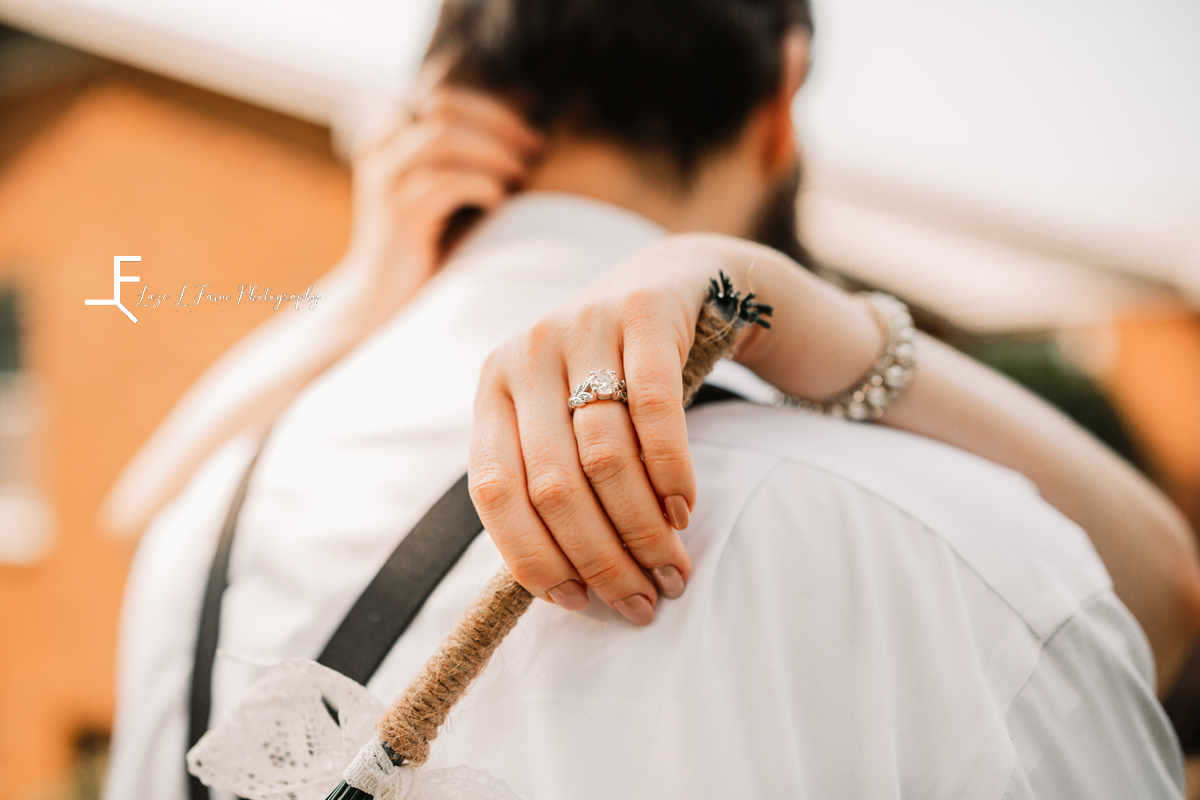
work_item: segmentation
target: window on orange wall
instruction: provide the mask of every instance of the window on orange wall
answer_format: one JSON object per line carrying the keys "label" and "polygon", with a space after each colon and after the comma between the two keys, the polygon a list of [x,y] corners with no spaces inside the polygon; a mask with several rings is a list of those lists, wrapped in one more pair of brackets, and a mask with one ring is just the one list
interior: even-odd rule
{"label": "window on orange wall", "polygon": [[39,487],[37,471],[38,440],[43,416],[43,406],[36,378],[24,367],[22,356],[23,331],[20,293],[13,287],[0,287],[0,565],[31,565],[43,559],[54,546],[56,526],[53,511]]}

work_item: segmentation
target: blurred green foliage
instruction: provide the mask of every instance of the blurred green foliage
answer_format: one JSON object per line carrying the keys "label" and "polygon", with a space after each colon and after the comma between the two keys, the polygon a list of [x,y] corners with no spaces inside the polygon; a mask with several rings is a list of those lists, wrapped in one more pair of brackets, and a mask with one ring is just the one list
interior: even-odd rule
{"label": "blurred green foliage", "polygon": [[1048,340],[1001,340],[978,344],[965,350],[972,356],[1006,375],[1058,408],[1132,464],[1146,473],[1146,462],[1140,453],[1136,442],[1113,405],[1097,384],[1067,360],[1055,342]]}
{"label": "blurred green foliage", "polygon": [[103,793],[104,776],[106,771],[110,739],[108,732],[90,728],[85,728],[77,733],[74,744],[75,759],[61,800],[101,800]]}
{"label": "blurred green foliage", "polygon": [[9,288],[0,289],[0,372],[15,371],[20,367],[20,349],[21,345],[20,332],[20,309],[17,291]]}

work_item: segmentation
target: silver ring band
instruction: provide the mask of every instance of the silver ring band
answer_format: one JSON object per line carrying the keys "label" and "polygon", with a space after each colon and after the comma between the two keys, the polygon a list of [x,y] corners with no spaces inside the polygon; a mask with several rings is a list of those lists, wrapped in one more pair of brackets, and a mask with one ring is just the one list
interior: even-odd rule
{"label": "silver ring band", "polygon": [[615,371],[609,370],[593,370],[586,380],[578,384],[568,401],[568,408],[572,413],[577,409],[597,400],[611,399],[623,403],[627,402],[627,386],[625,380],[617,377]]}

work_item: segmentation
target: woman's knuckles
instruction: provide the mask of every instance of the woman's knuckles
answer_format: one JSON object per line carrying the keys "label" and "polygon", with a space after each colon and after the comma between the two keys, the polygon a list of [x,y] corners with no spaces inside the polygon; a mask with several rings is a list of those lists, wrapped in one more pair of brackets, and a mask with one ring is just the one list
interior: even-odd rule
{"label": "woman's knuckles", "polygon": [[641,438],[645,426],[654,426],[683,415],[682,398],[660,382],[647,378],[629,385],[629,403],[630,413]]}
{"label": "woman's knuckles", "polygon": [[627,475],[627,471],[634,466],[636,455],[628,450],[617,442],[606,439],[583,440],[579,446],[580,464],[593,487],[602,488]]}
{"label": "woman's knuckles", "polygon": [[518,340],[517,352],[519,363],[509,366],[529,367],[544,360],[549,355],[557,354],[560,335],[563,325],[555,318],[548,318],[540,321]]}
{"label": "woman's knuckles", "polygon": [[652,554],[660,555],[669,548],[674,534],[659,513],[657,520],[648,524],[626,526],[618,532],[627,547],[634,555],[641,564],[643,559],[637,556],[648,557]]}
{"label": "woman's knuckles", "polygon": [[[628,586],[628,573],[642,574],[625,561],[622,550],[607,550],[577,558],[573,562],[576,570],[585,583],[602,596],[623,596],[632,591],[645,591],[643,586]],[[648,578],[644,583],[649,584]]]}
{"label": "woman's knuckles", "polygon": [[527,486],[530,501],[544,520],[553,521],[576,511],[583,494],[580,487],[576,486],[566,471],[555,469],[547,469],[530,475]]}
{"label": "woman's knuckles", "polygon": [[511,551],[505,555],[505,561],[516,580],[533,593],[544,596],[547,590],[573,577],[570,571],[562,562],[562,557],[551,544]]}
{"label": "woman's knuckles", "polygon": [[620,312],[627,325],[633,326],[647,322],[655,322],[661,318],[663,307],[663,297],[661,293],[650,289],[639,289],[626,294],[620,302]]}
{"label": "woman's knuckles", "polygon": [[469,471],[468,483],[470,497],[481,515],[488,517],[500,516],[518,500],[517,490],[521,487],[521,482],[515,473],[501,462],[485,456],[475,463]]}

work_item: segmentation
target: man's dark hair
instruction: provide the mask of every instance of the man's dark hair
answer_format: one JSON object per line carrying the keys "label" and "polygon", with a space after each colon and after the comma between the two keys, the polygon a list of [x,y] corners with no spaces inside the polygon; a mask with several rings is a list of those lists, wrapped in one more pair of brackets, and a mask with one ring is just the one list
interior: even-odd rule
{"label": "man's dark hair", "polygon": [[672,156],[685,179],[700,158],[729,141],[741,130],[753,110],[779,88],[783,66],[782,40],[795,26],[812,30],[808,0],[445,0],[429,50],[429,57],[447,57],[449,82],[483,90],[513,100],[533,125],[610,138],[632,149]]}
{"label": "man's dark hair", "polygon": [[[797,27],[812,32],[809,0],[445,0],[426,58],[446,61],[448,83],[475,88],[513,102],[533,126],[607,138],[632,149],[673,159],[679,179],[686,184],[701,159],[731,141],[744,127],[754,109],[779,89],[783,76],[785,35]],[[752,239],[777,249],[811,270],[816,265],[799,238],[796,222],[796,198],[801,179],[799,163],[758,212]]]}

